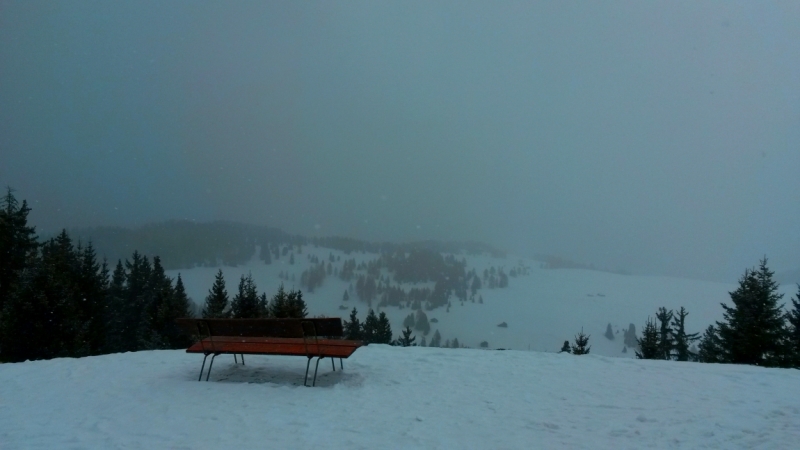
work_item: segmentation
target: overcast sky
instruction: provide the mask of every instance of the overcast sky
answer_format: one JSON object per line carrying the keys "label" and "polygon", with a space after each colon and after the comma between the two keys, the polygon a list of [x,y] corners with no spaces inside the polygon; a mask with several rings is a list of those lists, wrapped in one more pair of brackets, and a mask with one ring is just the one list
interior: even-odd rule
{"label": "overcast sky", "polygon": [[227,220],[273,225],[298,234],[341,235],[372,240],[467,239],[493,243],[515,254],[550,253],[616,270],[732,280],[766,253],[777,270],[800,267],[800,2],[644,2],[420,1],[376,2],[18,1],[0,0],[0,183],[13,187],[34,209],[30,219],[42,230],[93,225],[133,225],[166,219]]}

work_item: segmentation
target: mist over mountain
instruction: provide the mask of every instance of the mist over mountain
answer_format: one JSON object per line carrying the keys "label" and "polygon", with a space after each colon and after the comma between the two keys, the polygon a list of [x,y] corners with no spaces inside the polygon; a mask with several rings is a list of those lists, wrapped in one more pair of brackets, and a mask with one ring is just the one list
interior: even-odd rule
{"label": "mist over mountain", "polygon": [[445,1],[310,3],[280,2],[0,2],[0,185],[12,187],[33,206],[32,220],[43,230],[103,226],[133,227],[166,220],[227,221],[268,225],[302,236],[339,236],[373,242],[478,241],[521,255],[545,254],[613,270],[730,281],[766,254],[777,271],[798,268],[800,169],[800,53],[800,6],[795,2],[582,3]]}

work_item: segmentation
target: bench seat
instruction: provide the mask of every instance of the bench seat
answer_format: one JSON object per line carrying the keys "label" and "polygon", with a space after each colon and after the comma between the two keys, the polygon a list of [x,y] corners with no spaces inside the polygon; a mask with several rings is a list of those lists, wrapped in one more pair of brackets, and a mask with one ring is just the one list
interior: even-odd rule
{"label": "bench seat", "polygon": [[310,341],[295,338],[241,337],[217,336],[211,338],[206,338],[187,349],[187,353],[249,354],[254,355],[301,355],[317,357],[324,357],[346,358],[353,354],[357,348],[364,344],[359,341],[321,339]]}

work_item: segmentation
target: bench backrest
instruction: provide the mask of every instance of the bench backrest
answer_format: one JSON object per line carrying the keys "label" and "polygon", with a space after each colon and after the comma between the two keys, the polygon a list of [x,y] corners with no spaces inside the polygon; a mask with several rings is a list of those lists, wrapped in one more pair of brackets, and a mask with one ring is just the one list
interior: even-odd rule
{"label": "bench backrest", "polygon": [[177,325],[187,334],[198,336],[231,336],[254,337],[295,338],[312,337],[322,337],[341,338],[344,334],[341,318],[315,318],[293,319],[199,319],[183,318],[176,320]]}

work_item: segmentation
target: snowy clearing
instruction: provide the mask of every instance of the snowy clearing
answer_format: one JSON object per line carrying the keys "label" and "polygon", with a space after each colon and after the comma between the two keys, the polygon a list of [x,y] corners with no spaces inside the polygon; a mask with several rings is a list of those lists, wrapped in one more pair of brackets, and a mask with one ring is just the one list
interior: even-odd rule
{"label": "snowy clearing", "polygon": [[359,349],[345,364],[345,371],[331,372],[329,361],[321,362],[317,388],[302,387],[306,358],[252,356],[244,367],[235,365],[229,354],[216,359],[210,382],[197,382],[202,357],[179,351],[155,351],[0,365],[0,449],[107,448],[241,449],[258,448],[473,448],[477,449],[544,448],[640,449],[645,448],[796,448],[800,427],[800,371],[739,366],[671,362],[533,352],[466,349],[406,348],[373,345]]}

